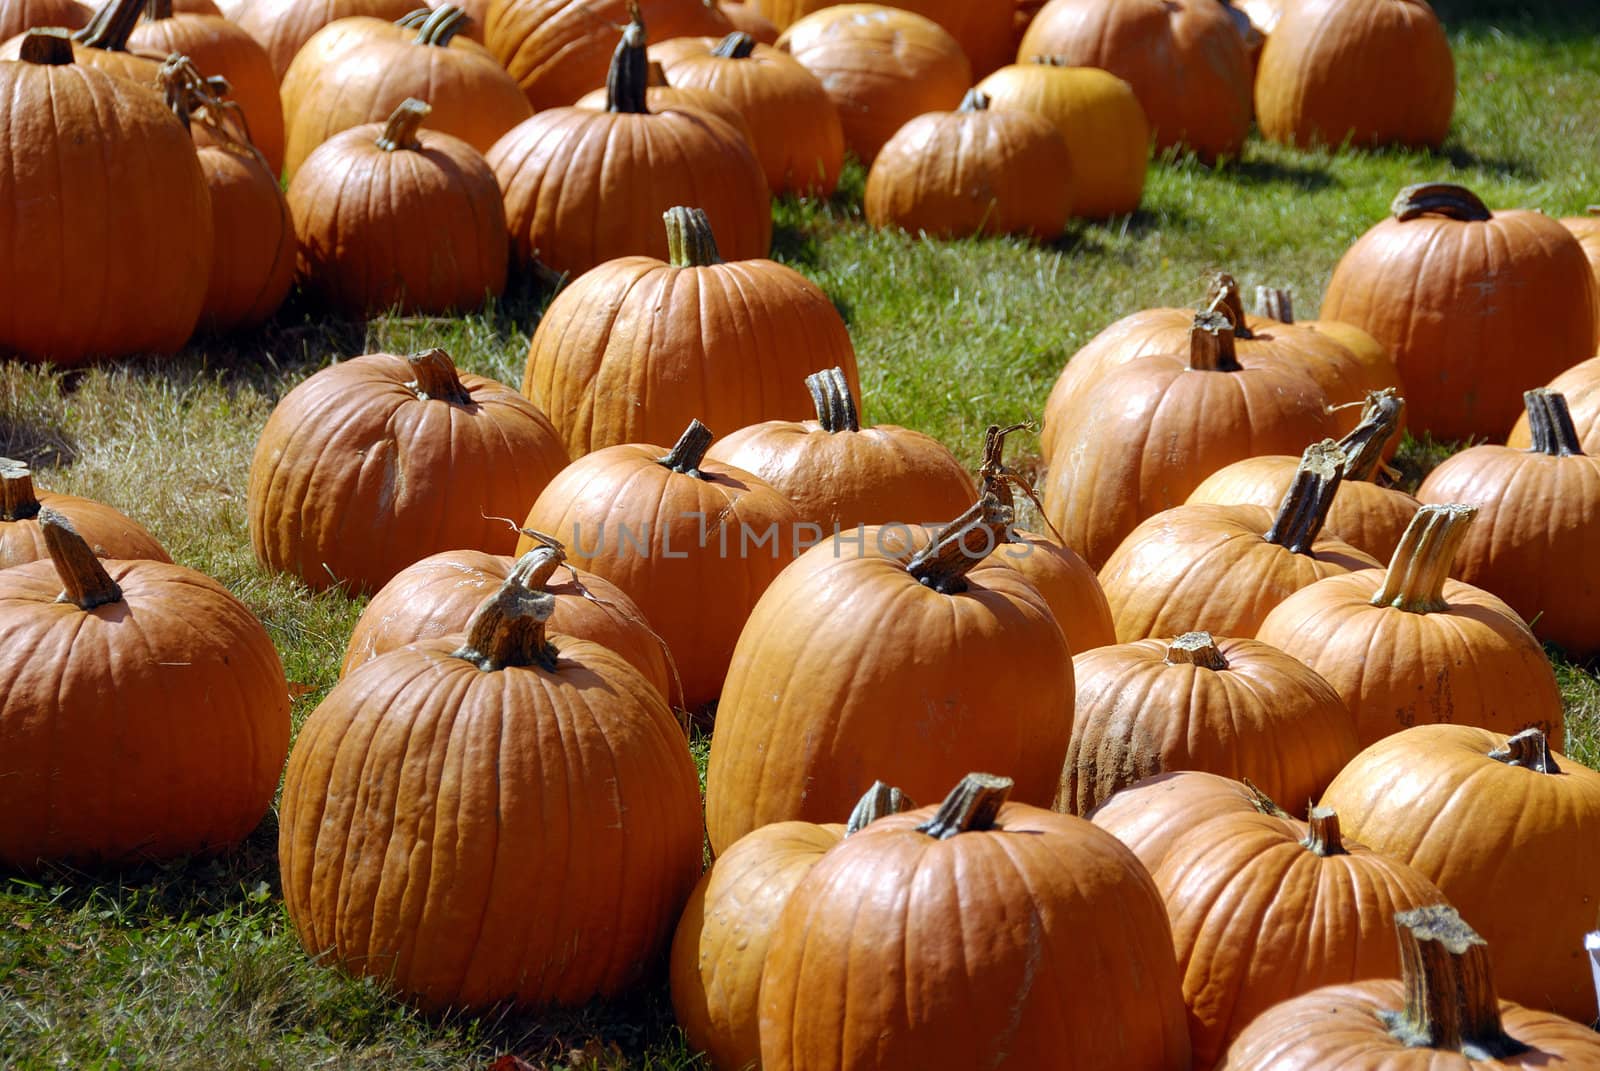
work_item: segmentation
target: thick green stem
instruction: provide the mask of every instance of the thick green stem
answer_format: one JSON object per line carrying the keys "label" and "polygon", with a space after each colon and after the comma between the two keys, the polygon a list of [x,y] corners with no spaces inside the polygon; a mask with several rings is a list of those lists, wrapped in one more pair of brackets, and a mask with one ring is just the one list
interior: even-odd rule
{"label": "thick green stem", "polygon": [[458,370],[446,352],[438,348],[410,355],[405,358],[415,378],[406,384],[421,400],[437,399],[460,405],[469,405],[472,400],[470,392],[460,378]]}
{"label": "thick green stem", "polygon": [[734,31],[725,36],[713,49],[711,54],[722,58],[737,59],[746,59],[752,56],[758,42],[746,32]]}
{"label": "thick green stem", "polygon": [[1258,286],[1256,292],[1258,315],[1291,326],[1294,322],[1292,298],[1290,291],[1286,289],[1263,286]]}
{"label": "thick green stem", "polygon": [[1211,634],[1204,631],[1192,631],[1179,636],[1169,644],[1163,660],[1170,665],[1186,664],[1217,671],[1228,670],[1229,664],[1225,657],[1217,647]]}
{"label": "thick green stem", "polygon": [[931,819],[916,829],[941,841],[965,833],[993,830],[1000,808],[1005,804],[1014,783],[1011,778],[981,773],[969,773],[944,801]]}
{"label": "thick green stem", "polygon": [[1342,478],[1345,454],[1333,440],[1324,440],[1307,448],[1303,455],[1291,485],[1281,503],[1273,524],[1265,537],[1267,541],[1284,547],[1295,553],[1310,555],[1314,544],[1323,527]]}
{"label": "thick green stem", "polygon": [[127,51],[127,43],[142,14],[146,0],[107,0],[87,25],[73,35],[74,39],[85,46],[110,51]]}
{"label": "thick green stem", "polygon": [[1455,504],[1436,504],[1421,507],[1410,523],[1392,557],[1382,585],[1370,601],[1372,605],[1392,607],[1408,612],[1422,614],[1441,612],[1450,608],[1443,595],[1443,588],[1453,566],[1456,553],[1477,511],[1474,506]]}
{"label": "thick green stem", "polygon": [[1321,857],[1348,854],[1342,842],[1342,837],[1337,813],[1331,808],[1313,807],[1309,809],[1308,820],[1309,831],[1307,839],[1302,842],[1307,849]]}
{"label": "thick green stem", "polygon": [[646,30],[638,4],[630,2],[630,21],[623,29],[621,38],[612,58],[607,80],[607,111],[617,113],[648,114],[647,91],[649,84],[649,67]]}
{"label": "thick green stem", "polygon": [[418,35],[414,40],[414,44],[441,47],[448,47],[451,40],[456,34],[464,30],[470,20],[468,13],[462,8],[451,5],[445,5],[431,11],[420,25]]}
{"label": "thick green stem", "polygon": [[668,209],[664,216],[670,265],[680,268],[705,267],[723,263],[709,220],[703,209],[679,206]]}
{"label": "thick green stem", "polygon": [[991,99],[988,94],[978,88],[972,88],[967,91],[962,100],[958,109],[961,112],[988,111],[991,104]]}
{"label": "thick green stem", "polygon": [[1219,272],[1213,278],[1208,291],[1205,311],[1219,311],[1225,314],[1231,323],[1236,337],[1240,339],[1250,339],[1254,337],[1247,323],[1240,287],[1234,277],[1225,272]]}
{"label": "thick green stem", "polygon": [[657,462],[672,471],[704,479],[699,467],[714,438],[714,434],[698,419],[693,419],[672,449],[665,455]]}
{"label": "thick green stem", "polygon": [[905,570],[923,585],[943,594],[956,594],[967,590],[966,574],[1006,541],[1014,511],[993,496],[986,494],[961,516],[939,531],[930,543],[910,559]]}
{"label": "thick green stem", "polygon": [[1580,438],[1573,422],[1567,402],[1562,393],[1545,388],[1538,388],[1524,393],[1525,408],[1528,419],[1531,441],[1531,451],[1554,457],[1583,456]]}
{"label": "thick green stem", "polygon": [[19,49],[19,60],[34,65],[72,65],[74,61],[70,31],[60,28],[42,28],[27,30]]}
{"label": "thick green stem", "polygon": [[0,521],[11,522],[31,519],[37,517],[41,509],[31,477],[31,471],[27,465],[14,459],[0,457]]}
{"label": "thick green stem", "polygon": [[1543,774],[1555,775],[1561,772],[1551,753],[1547,736],[1541,729],[1530,728],[1509,737],[1504,747],[1490,752],[1489,757],[1504,764],[1528,769]]}
{"label": "thick green stem", "polygon": [[395,21],[396,26],[406,29],[418,29],[433,15],[434,9],[423,7],[409,12]]}
{"label": "thick green stem", "polygon": [[1189,355],[1189,369],[1197,371],[1234,372],[1241,370],[1236,351],[1236,331],[1228,316],[1219,311],[1203,311],[1196,313],[1191,327]]}
{"label": "thick green stem", "polygon": [[1470,1060],[1496,1060],[1527,1051],[1526,1047],[1504,1033],[1487,943],[1460,918],[1454,908],[1441,904],[1396,914],[1395,919],[1401,954],[1401,979],[1406,996],[1403,1010],[1379,1012],[1391,1035],[1409,1047],[1461,1053]]}
{"label": "thick green stem", "polygon": [[876,781],[857,803],[850,816],[846,828],[846,837],[853,835],[880,818],[914,809],[916,805],[904,793],[882,781]]}
{"label": "thick green stem", "polygon": [[50,509],[41,509],[38,518],[52,562],[64,588],[57,602],[71,602],[86,612],[100,606],[121,601],[123,597],[120,587],[110,576],[87,543],[64,516]]}
{"label": "thick green stem", "polygon": [[554,596],[536,587],[530,587],[518,571],[513,571],[497,592],[478,607],[467,625],[467,642],[452,655],[472,663],[482,671],[493,672],[507,668],[536,666],[549,671],[556,667],[557,653],[546,637],[546,623],[557,605]]}
{"label": "thick green stem", "polygon": [[805,381],[815,406],[819,425],[827,433],[860,432],[859,414],[846,376],[841,367],[836,367],[809,375]]}
{"label": "thick green stem", "polygon": [[418,132],[423,121],[431,112],[431,106],[415,98],[407,98],[396,109],[386,123],[376,142],[377,147],[382,151],[415,150],[420,148]]}
{"label": "thick green stem", "polygon": [[1382,464],[1384,448],[1398,431],[1405,403],[1393,387],[1378,391],[1371,391],[1367,393],[1358,424],[1338,442],[1345,453],[1344,479],[1348,481],[1373,482]]}

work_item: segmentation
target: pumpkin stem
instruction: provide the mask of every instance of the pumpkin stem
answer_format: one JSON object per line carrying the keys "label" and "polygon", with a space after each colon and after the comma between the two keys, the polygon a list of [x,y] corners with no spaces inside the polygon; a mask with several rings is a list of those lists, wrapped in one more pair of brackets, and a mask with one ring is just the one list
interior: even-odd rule
{"label": "pumpkin stem", "polygon": [[1233,372],[1242,370],[1237,358],[1235,343],[1236,330],[1226,314],[1219,311],[1202,311],[1195,314],[1190,333],[1189,368],[1196,371]]}
{"label": "pumpkin stem", "polygon": [[127,43],[141,16],[145,0],[108,0],[91,19],[89,23],[73,35],[73,39],[86,46],[109,51],[127,51]]}
{"label": "pumpkin stem", "polygon": [[1321,857],[1348,854],[1343,844],[1339,820],[1335,810],[1324,807],[1311,807],[1308,814],[1309,835],[1302,843],[1308,850]]}
{"label": "pumpkin stem", "polygon": [[991,98],[987,93],[977,88],[972,88],[966,92],[957,111],[963,112],[988,111],[991,104]]}
{"label": "pumpkin stem", "polygon": [[461,380],[456,366],[445,351],[436,348],[431,350],[409,355],[405,358],[415,378],[405,385],[421,400],[436,399],[460,405],[470,405],[472,400],[471,394]]}
{"label": "pumpkin stem", "polygon": [[669,209],[664,215],[669,253],[669,264],[679,268],[704,267],[723,263],[707,216],[703,209],[678,206]]}
{"label": "pumpkin stem", "polygon": [[558,545],[544,544],[530,550],[519,558],[508,575],[517,578],[520,583],[531,590],[544,590],[557,571],[566,561],[564,549]]}
{"label": "pumpkin stem", "polygon": [[67,518],[53,509],[40,509],[38,519],[51,560],[65,588],[56,601],[73,603],[83,610],[88,611],[100,606],[121,601],[124,596],[120,587],[110,576],[85,540],[80,536]]}
{"label": "pumpkin stem", "polygon": [[851,836],[882,817],[915,809],[916,804],[900,790],[880,780],[875,782],[858,802],[852,811],[846,826],[846,837]]}
{"label": "pumpkin stem", "polygon": [[1260,813],[1280,818],[1288,818],[1292,817],[1284,810],[1267,794],[1248,778],[1241,778],[1241,782],[1250,793],[1252,805]]}
{"label": "pumpkin stem", "polygon": [[847,377],[840,367],[814,373],[806,377],[805,382],[815,404],[818,421],[823,431],[831,434],[843,432],[857,432],[861,430],[856,403],[851,393]]}
{"label": "pumpkin stem", "polygon": [[1441,904],[1399,913],[1394,917],[1401,951],[1401,978],[1405,993],[1405,1008],[1399,1011],[1379,1011],[1379,1016],[1392,1035],[1406,1045],[1460,1053],[1472,1060],[1495,1060],[1527,1051],[1527,1047],[1505,1034],[1492,975],[1488,945],[1458,914],[1454,908]]}
{"label": "pumpkin stem", "polygon": [[752,56],[757,44],[756,40],[749,34],[737,30],[726,35],[712,50],[711,54],[720,58],[739,59],[746,59]]}
{"label": "pumpkin stem", "polygon": [[421,27],[433,13],[433,9],[425,6],[411,11],[393,22],[398,27],[408,29],[416,29]]}
{"label": "pumpkin stem", "polygon": [[1301,459],[1293,481],[1281,503],[1272,526],[1265,536],[1267,541],[1284,547],[1295,553],[1308,555],[1325,522],[1343,475],[1345,454],[1333,440],[1324,440],[1308,447]]}
{"label": "pumpkin stem", "polygon": [[905,567],[907,572],[920,583],[943,594],[956,594],[967,590],[965,575],[1006,541],[1014,511],[993,496],[986,494],[969,509],[937,533],[929,544],[911,558]]}
{"label": "pumpkin stem", "polygon": [[419,32],[413,44],[441,47],[448,47],[452,38],[466,27],[469,20],[468,13],[462,8],[448,4],[430,11],[418,28]]}
{"label": "pumpkin stem", "polygon": [[1241,339],[1252,339],[1254,335],[1248,326],[1239,285],[1232,275],[1219,271],[1213,278],[1207,294],[1205,311],[1222,311],[1232,323],[1234,335]]}
{"label": "pumpkin stem", "polygon": [[0,521],[11,522],[31,519],[37,516],[41,509],[31,478],[31,470],[24,462],[0,456]]}
{"label": "pumpkin stem", "polygon": [[649,83],[649,68],[646,29],[637,0],[631,0],[629,7],[629,22],[623,29],[621,38],[612,59],[607,78],[607,111],[616,113],[649,114],[647,103],[647,90]]}
{"label": "pumpkin stem", "polygon": [[1163,660],[1169,665],[1187,664],[1216,671],[1229,669],[1229,663],[1217,647],[1211,634],[1204,631],[1191,631],[1178,637],[1169,644]]}
{"label": "pumpkin stem", "polygon": [[1474,193],[1462,186],[1444,183],[1418,183],[1399,190],[1390,207],[1390,211],[1398,221],[1408,221],[1424,215],[1438,215],[1459,221],[1482,222],[1492,219],[1492,213]]}
{"label": "pumpkin stem", "polygon": [[403,149],[416,150],[420,148],[418,132],[423,120],[431,113],[431,106],[415,98],[407,98],[396,109],[386,123],[375,145],[384,152],[391,152]]}
{"label": "pumpkin stem", "polygon": [[173,17],[173,7],[172,0],[146,0],[143,13],[146,20],[151,21],[159,21]]}
{"label": "pumpkin stem", "polygon": [[697,478],[704,478],[699,467],[714,438],[714,434],[699,419],[693,419],[669,453],[658,459],[658,463],[673,471]]}
{"label": "pumpkin stem", "polygon": [[963,833],[993,830],[999,811],[1006,801],[1014,783],[1011,778],[982,773],[969,773],[944,800],[934,816],[916,830],[943,841]]}
{"label": "pumpkin stem", "polygon": [[1393,607],[1407,612],[1423,614],[1445,611],[1449,607],[1443,595],[1443,588],[1453,566],[1456,553],[1477,511],[1476,507],[1457,504],[1436,504],[1421,507],[1408,526],[1392,557],[1382,586],[1370,600],[1372,605]]}
{"label": "pumpkin stem", "polygon": [[1349,481],[1374,482],[1382,462],[1383,449],[1397,431],[1405,403],[1394,388],[1367,392],[1358,424],[1338,442],[1346,456],[1343,478]]}
{"label": "pumpkin stem", "polygon": [[27,30],[19,50],[19,60],[34,65],[71,65],[74,61],[70,31],[62,28],[38,28]]}
{"label": "pumpkin stem", "polygon": [[1528,418],[1533,451],[1554,457],[1583,456],[1584,452],[1566,400],[1562,393],[1544,387],[1524,392],[1525,408]]}
{"label": "pumpkin stem", "polygon": [[1490,758],[1508,765],[1529,769],[1542,774],[1556,775],[1561,772],[1551,753],[1546,733],[1537,728],[1529,728],[1507,738],[1505,746],[1489,753]]}
{"label": "pumpkin stem", "polygon": [[555,596],[525,582],[534,569],[522,567],[533,554],[521,559],[499,589],[476,609],[468,623],[466,643],[451,655],[469,662],[486,672],[495,672],[506,668],[536,666],[547,671],[556,669],[557,651],[546,639],[546,623],[556,607]]}
{"label": "pumpkin stem", "polygon": [[1071,67],[1075,65],[1073,60],[1063,55],[1038,55],[1030,57],[1029,62],[1036,65],[1060,68]]}
{"label": "pumpkin stem", "polygon": [[1256,292],[1256,302],[1259,315],[1286,325],[1291,325],[1295,322],[1290,291],[1284,288],[1258,286]]}

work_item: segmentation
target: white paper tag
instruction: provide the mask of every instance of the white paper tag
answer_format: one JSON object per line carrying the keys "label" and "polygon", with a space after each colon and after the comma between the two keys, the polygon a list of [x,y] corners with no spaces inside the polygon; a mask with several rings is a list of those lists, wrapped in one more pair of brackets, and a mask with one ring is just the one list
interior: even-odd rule
{"label": "white paper tag", "polygon": [[[1585,940],[1585,945],[1590,961],[1597,998],[1597,1004],[1600,1004],[1600,930],[1586,935]],[[1595,1021],[1600,1024],[1600,1017]]]}

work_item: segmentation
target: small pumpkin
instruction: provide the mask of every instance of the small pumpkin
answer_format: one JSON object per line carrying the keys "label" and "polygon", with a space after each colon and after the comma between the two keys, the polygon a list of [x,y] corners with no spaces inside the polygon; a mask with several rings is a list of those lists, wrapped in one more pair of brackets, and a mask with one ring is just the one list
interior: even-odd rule
{"label": "small pumpkin", "polygon": [[365,17],[389,23],[402,18],[419,6],[417,0],[235,0],[227,17],[250,33],[267,51],[277,77],[281,82],[300,49],[322,28],[340,19]]}
{"label": "small pumpkin", "polygon": [[[1256,291],[1257,309],[1260,317],[1278,324],[1290,325],[1322,334],[1344,347],[1356,360],[1359,371],[1355,378],[1369,395],[1372,391],[1393,390],[1403,397],[1404,385],[1390,349],[1360,327],[1334,320],[1297,320],[1290,291],[1283,288],[1258,286]],[[1386,460],[1394,455],[1400,437],[1398,433],[1383,454]]]}
{"label": "small pumpkin", "polygon": [[[129,42],[147,0],[104,0],[86,24],[70,33],[73,62],[84,67],[90,67],[152,89],[156,87],[160,57],[130,51]],[[0,59],[13,60],[20,58],[25,38],[18,36],[5,41],[0,47]]]}
{"label": "small pumpkin", "polygon": [[[1552,379],[1547,386],[1550,391],[1560,394],[1564,399],[1583,452],[1587,454],[1600,454],[1600,355],[1581,362]],[[1506,440],[1506,445],[1513,449],[1525,450],[1532,447],[1533,441],[1526,405]]]}
{"label": "small pumpkin", "polygon": [[85,26],[93,15],[92,8],[76,0],[0,0],[0,41],[7,41],[31,29],[49,27],[58,27],[75,31]]}
{"label": "small pumpkin", "polygon": [[[970,61],[974,73],[981,77],[1008,63],[1015,53],[1011,13],[1005,1],[972,3],[961,0],[903,0],[894,7],[930,19],[951,34]],[[786,29],[810,14],[839,5],[833,0],[754,0],[762,13],[781,29]]]}
{"label": "small pumpkin", "polygon": [[1159,869],[1174,842],[1196,826],[1224,815],[1258,814],[1293,820],[1273,800],[1248,783],[1201,771],[1178,771],[1145,778],[1113,794],[1085,816],[1127,846],[1151,873]]}
{"label": "small pumpkin", "polygon": [[762,44],[775,44],[781,30],[764,14],[748,3],[724,0],[718,5],[724,17],[727,17],[734,31],[746,33]]}
{"label": "small pumpkin", "polygon": [[99,558],[141,559],[170,563],[171,557],[149,531],[111,506],[74,495],[35,491],[30,468],[22,462],[0,456],[0,569],[28,563],[50,556],[42,518],[44,509],[67,521]]}

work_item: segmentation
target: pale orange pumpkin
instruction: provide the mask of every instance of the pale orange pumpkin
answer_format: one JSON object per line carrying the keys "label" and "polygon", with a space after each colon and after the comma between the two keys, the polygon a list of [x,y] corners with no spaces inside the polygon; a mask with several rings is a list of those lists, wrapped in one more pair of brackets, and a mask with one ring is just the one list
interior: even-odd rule
{"label": "pale orange pumpkin", "polygon": [[110,506],[80,496],[36,491],[30,468],[20,461],[0,456],[0,569],[40,560],[50,554],[40,514],[46,509],[65,519],[98,557],[117,559],[143,559],[171,563],[171,557],[147,529]]}
{"label": "pale orange pumpkin", "polygon": [[[1551,380],[1547,386],[1549,390],[1561,394],[1566,401],[1569,414],[1583,450],[1586,454],[1600,455],[1600,357],[1594,357],[1573,366]],[[1527,413],[1525,408],[1506,439],[1506,446],[1513,449],[1524,450],[1531,448],[1533,442]]]}
{"label": "pale orange pumpkin", "polygon": [[1270,816],[1288,823],[1294,820],[1272,800],[1249,783],[1199,771],[1180,771],[1148,777],[1116,793],[1085,816],[1124,843],[1152,873],[1159,869],[1173,843],[1194,827],[1213,818],[1226,815],[1257,814]]}

